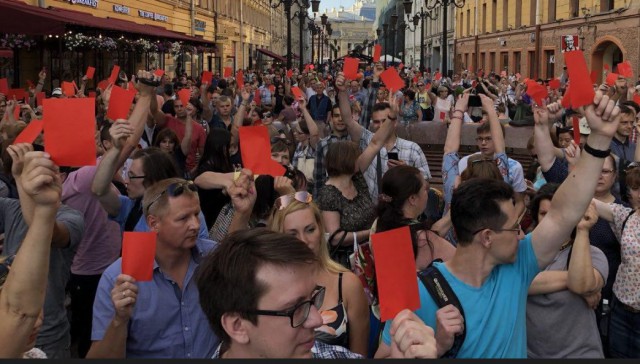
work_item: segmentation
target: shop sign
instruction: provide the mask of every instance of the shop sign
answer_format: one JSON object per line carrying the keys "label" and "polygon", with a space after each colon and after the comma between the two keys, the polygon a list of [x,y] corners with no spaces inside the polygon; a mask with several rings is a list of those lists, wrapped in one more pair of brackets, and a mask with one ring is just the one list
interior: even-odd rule
{"label": "shop sign", "polygon": [[113,7],[113,11],[117,13],[126,14],[130,14],[130,10],[127,6],[121,5],[115,5],[114,3]]}
{"label": "shop sign", "polygon": [[142,10],[139,10],[138,13],[140,17],[151,19],[157,21],[166,22],[168,21],[168,17],[164,15],[159,14]]}
{"label": "shop sign", "polygon": [[206,23],[207,22],[195,19],[194,20],[194,24],[195,30],[200,31],[205,31],[206,25]]}
{"label": "shop sign", "polygon": [[98,0],[69,0],[70,3],[76,5],[74,4],[82,5],[90,7],[97,8],[98,6]]}

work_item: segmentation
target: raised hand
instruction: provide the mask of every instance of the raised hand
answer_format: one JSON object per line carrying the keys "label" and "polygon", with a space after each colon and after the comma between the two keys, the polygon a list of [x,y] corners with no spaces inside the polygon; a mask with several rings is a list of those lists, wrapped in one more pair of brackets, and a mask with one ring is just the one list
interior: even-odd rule
{"label": "raised hand", "polygon": [[396,96],[397,92],[389,92],[389,97],[388,101],[390,105],[391,109],[390,114],[389,112],[389,117],[395,117],[397,118],[399,114],[399,106],[401,99]]}
{"label": "raised hand", "polygon": [[133,277],[121,273],[116,279],[115,284],[111,292],[111,296],[115,311],[115,319],[119,320],[122,323],[127,323],[132,315],[135,304],[137,300],[138,288]]}
{"label": "raised hand", "polygon": [[384,72],[384,67],[382,63],[378,62],[379,63],[376,63],[373,69],[373,75],[374,79],[379,79],[380,75]]}
{"label": "raised hand", "polygon": [[547,126],[549,122],[549,113],[547,108],[539,106],[538,107],[537,105],[533,107],[533,111],[534,121],[536,125],[543,126]]}
{"label": "raised hand", "polygon": [[40,81],[44,81],[46,79],[47,73],[45,68],[44,68],[39,72],[38,76]]}
{"label": "raised hand", "polygon": [[391,337],[390,358],[437,358],[437,344],[433,329],[425,325],[420,318],[415,315],[416,314],[406,308],[394,317],[390,331]]}
{"label": "raised hand", "polygon": [[468,104],[470,96],[470,94],[468,93],[463,93],[460,97],[456,102],[455,106],[455,110],[462,111],[463,113],[467,111],[468,109]]}
{"label": "raised hand", "polygon": [[548,116],[549,120],[553,121],[558,120],[561,118],[564,110],[564,108],[560,102],[555,102],[548,105],[547,106]]}
{"label": "raised hand", "polygon": [[564,149],[565,157],[570,165],[575,166],[580,158],[581,152],[580,147],[572,140],[567,148]]}
{"label": "raised hand", "polygon": [[456,335],[461,334],[464,330],[464,319],[457,307],[450,304],[437,310],[436,315],[436,335],[435,335],[439,354],[442,355],[448,351],[452,347]]}
{"label": "raised hand", "polygon": [[253,172],[247,169],[242,169],[238,177],[234,181],[232,185],[226,190],[229,196],[236,212],[242,214],[251,214],[257,196],[255,186]]}
{"label": "raised hand", "polygon": [[117,119],[114,123],[109,130],[113,143],[114,148],[121,150],[125,144],[127,140],[134,132],[134,128],[128,120],[124,119]]}
{"label": "raised hand", "polygon": [[593,104],[580,108],[581,113],[586,116],[592,135],[596,134],[604,136],[611,139],[617,130],[618,123],[619,107],[616,106],[616,101],[604,94],[602,88],[596,92]]}
{"label": "raised hand", "polygon": [[22,175],[24,164],[24,158],[27,152],[33,151],[33,145],[28,143],[21,143],[8,146],[7,151],[12,159],[12,166],[11,171],[13,176],[16,181],[19,181]]}
{"label": "raised hand", "polygon": [[592,201],[585,212],[583,217],[576,227],[581,230],[589,231],[595,224],[599,217],[594,202]]}
{"label": "raised hand", "polygon": [[251,95],[249,91],[248,87],[244,87],[241,91],[241,95],[242,99],[244,102],[248,102],[249,99]]}
{"label": "raised hand", "polygon": [[62,189],[58,166],[50,159],[50,155],[46,152],[30,151],[23,155],[24,165],[19,182],[23,190],[33,201],[36,205],[45,206],[49,206],[57,208],[60,203]]}
{"label": "raised hand", "polygon": [[291,179],[288,178],[283,176],[276,176],[274,179],[274,190],[281,196],[295,193],[296,192],[294,188]]}
{"label": "raised hand", "polygon": [[340,92],[345,91],[347,87],[347,84],[346,79],[343,72],[339,72],[336,78],[335,82],[335,86],[338,90]]}
{"label": "raised hand", "polygon": [[139,70],[137,74],[135,85],[137,90],[142,94],[147,95],[155,96],[156,87],[160,85],[161,78],[152,72],[144,70]]}

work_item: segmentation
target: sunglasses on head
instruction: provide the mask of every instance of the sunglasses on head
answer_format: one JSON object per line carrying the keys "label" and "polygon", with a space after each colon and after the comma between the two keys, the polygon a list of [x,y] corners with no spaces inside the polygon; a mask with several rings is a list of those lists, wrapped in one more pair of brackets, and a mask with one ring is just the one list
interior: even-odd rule
{"label": "sunglasses on head", "polygon": [[177,197],[183,194],[185,191],[187,189],[193,192],[197,192],[197,187],[193,181],[188,181],[184,182],[179,182],[171,184],[156,197],[147,207],[147,212],[154,203],[155,203],[166,193],[168,193],[170,197]]}
{"label": "sunglasses on head", "polygon": [[313,200],[312,195],[308,192],[304,191],[300,191],[293,194],[285,195],[281,196],[275,201],[274,206],[276,210],[281,210],[285,208],[289,205],[294,201],[297,201],[305,204],[309,204]]}

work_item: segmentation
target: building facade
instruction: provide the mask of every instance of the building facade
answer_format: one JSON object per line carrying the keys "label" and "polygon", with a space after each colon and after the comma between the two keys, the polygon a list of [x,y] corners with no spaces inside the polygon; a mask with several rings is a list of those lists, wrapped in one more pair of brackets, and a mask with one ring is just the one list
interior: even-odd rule
{"label": "building facade", "polygon": [[457,14],[456,39],[456,70],[481,69],[498,72],[505,70],[509,73],[521,73],[524,77],[548,79],[556,78],[561,74],[564,64],[563,51],[571,46],[584,51],[588,66],[596,76],[596,82],[602,82],[604,69],[608,68],[614,71],[617,64],[627,59],[634,65],[638,65],[640,60],[640,47],[638,43],[638,33],[640,2],[619,0],[479,0],[469,1]]}
{"label": "building facade", "polygon": [[375,19],[375,0],[356,0],[353,6],[349,8],[341,7],[328,9],[327,13],[328,19],[332,26],[332,34],[327,43],[322,49],[322,59],[326,61],[344,56],[354,49],[359,45],[363,48],[361,54],[371,55],[374,50],[366,45],[370,43],[376,38],[375,31],[373,27]]}

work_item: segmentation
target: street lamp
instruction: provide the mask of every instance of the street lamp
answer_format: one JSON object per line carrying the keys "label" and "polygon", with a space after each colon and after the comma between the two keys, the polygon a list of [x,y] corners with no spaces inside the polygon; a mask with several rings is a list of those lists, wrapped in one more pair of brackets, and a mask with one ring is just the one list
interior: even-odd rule
{"label": "street lamp", "polygon": [[397,30],[397,26],[398,16],[395,12],[391,16],[391,25],[392,29],[391,29],[393,37],[393,45],[392,64],[394,61],[395,56],[396,58],[396,53],[397,33],[394,32]]}
{"label": "street lamp", "polygon": [[[269,4],[271,8],[275,9],[283,4],[285,11],[285,16],[287,19],[287,69],[292,69],[292,44],[291,23],[297,14],[292,17],[291,8],[294,4],[298,5],[300,9],[305,9],[305,13],[308,6],[309,0],[277,0],[276,4],[273,0],[269,0]],[[311,0],[311,7],[313,12],[317,13],[319,8],[320,0]],[[302,51],[300,57],[300,62],[302,66]],[[300,41],[302,49],[302,37]]]}
{"label": "street lamp", "polygon": [[[314,17],[312,18],[307,15],[307,8],[300,8],[300,10],[295,13],[294,16],[299,18],[299,35],[300,39],[299,52],[299,70],[302,74],[304,62],[303,59],[303,41],[302,43],[303,35],[303,31],[306,20],[314,21],[316,16],[316,12],[314,12]],[[312,0],[312,10],[315,5],[316,7],[316,11],[319,4],[314,4],[314,2],[320,3],[320,0]]]}
{"label": "street lamp", "polygon": [[314,64],[315,44],[315,37],[317,34],[317,28],[314,22],[310,21],[308,25],[308,27],[311,31],[311,42],[312,40],[311,49],[311,64]]}
{"label": "street lamp", "polygon": [[384,24],[383,22],[383,30],[385,39],[384,46],[384,55],[385,53],[384,67],[387,68],[387,58],[388,60],[387,46],[388,40],[385,38],[388,38],[388,34],[389,24],[385,22]]}
{"label": "street lamp", "polygon": [[428,10],[433,10],[436,8],[441,6],[443,8],[442,15],[443,16],[442,21],[443,25],[441,51],[442,62],[441,71],[443,76],[447,78],[447,24],[448,8],[451,4],[458,8],[462,8],[465,4],[465,0],[428,0],[432,3],[426,6]]}
{"label": "street lamp", "polygon": [[[437,19],[438,13],[438,9],[435,9],[435,11],[426,11],[421,5],[420,11],[415,14],[412,19],[414,27],[412,31],[409,24],[407,27],[411,32],[415,32],[417,30],[417,26],[420,24],[420,20],[422,20],[422,25],[420,31],[420,71],[423,72],[425,71],[424,60],[424,33],[426,26],[426,19],[428,18],[433,21],[433,20]],[[412,0],[406,0],[403,2],[405,13],[409,19],[412,9]]]}

